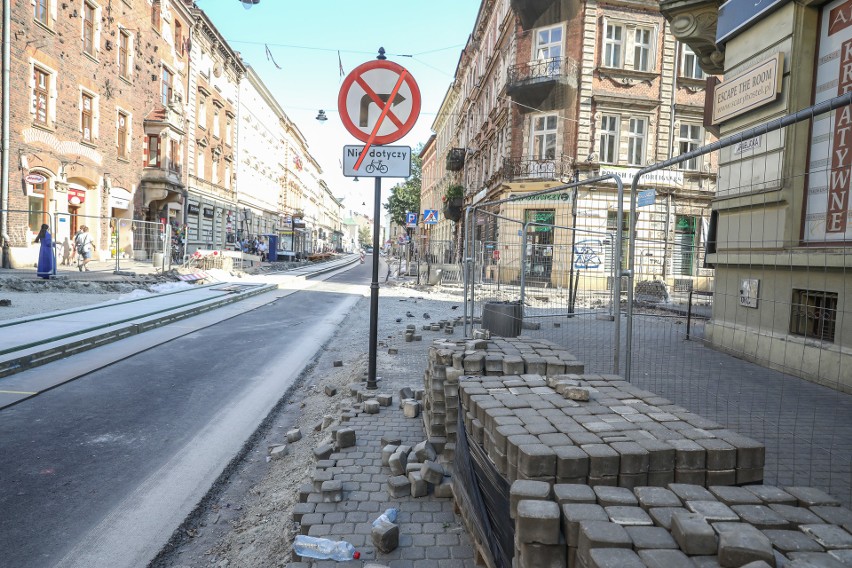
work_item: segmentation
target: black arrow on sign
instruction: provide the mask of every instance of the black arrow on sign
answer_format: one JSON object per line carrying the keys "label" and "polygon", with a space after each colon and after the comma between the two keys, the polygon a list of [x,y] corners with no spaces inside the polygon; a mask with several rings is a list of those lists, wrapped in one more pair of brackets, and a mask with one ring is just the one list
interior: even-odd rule
{"label": "black arrow on sign", "polygon": [[[370,95],[366,94],[362,96],[360,104],[359,127],[367,127],[368,117],[368,108],[371,102],[375,102],[373,98]],[[407,99],[402,95],[398,93],[397,94],[392,104],[396,107]],[[389,94],[377,94],[377,97],[387,104]]]}

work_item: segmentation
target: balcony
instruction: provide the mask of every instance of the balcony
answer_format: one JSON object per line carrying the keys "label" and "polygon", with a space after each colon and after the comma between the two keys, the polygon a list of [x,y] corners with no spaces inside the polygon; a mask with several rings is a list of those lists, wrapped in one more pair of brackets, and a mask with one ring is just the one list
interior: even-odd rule
{"label": "balcony", "polygon": [[537,159],[529,158],[504,158],[504,165],[502,170],[505,181],[537,180],[546,181],[560,180],[564,178],[573,179],[574,160],[569,156],[562,155],[554,158]]}
{"label": "balcony", "polygon": [[507,94],[517,101],[526,104],[536,105],[545,99],[558,83],[578,88],[578,63],[570,58],[558,57],[510,66],[508,70],[507,77]]}
{"label": "balcony", "polygon": [[553,0],[511,0],[510,4],[512,9],[518,16],[524,29],[527,30],[535,26],[537,21],[549,7],[553,4]]}
{"label": "balcony", "polygon": [[143,183],[154,184],[167,184],[175,186],[183,187],[182,178],[182,170],[181,165],[168,159],[162,166],[150,166],[143,168],[141,180]]}
{"label": "balcony", "polygon": [[461,171],[464,165],[466,150],[463,148],[452,148],[448,153],[446,159],[446,169],[449,171]]}

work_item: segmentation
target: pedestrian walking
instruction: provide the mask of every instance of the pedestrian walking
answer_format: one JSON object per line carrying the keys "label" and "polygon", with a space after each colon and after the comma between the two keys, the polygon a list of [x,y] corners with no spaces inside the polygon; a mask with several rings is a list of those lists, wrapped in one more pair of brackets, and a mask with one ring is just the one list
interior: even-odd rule
{"label": "pedestrian walking", "polygon": [[46,279],[50,278],[54,271],[54,253],[51,235],[47,224],[42,224],[39,232],[35,239],[34,243],[40,243],[39,255],[37,265],[37,276]]}
{"label": "pedestrian walking", "polygon": [[68,236],[66,236],[61,246],[62,248],[62,258],[61,265],[66,266],[71,265],[72,253],[73,247],[71,246],[71,242]]}
{"label": "pedestrian walking", "polygon": [[78,261],[78,271],[88,271],[89,269],[86,265],[91,261],[93,248],[93,243],[92,238],[88,231],[88,227],[84,225],[75,237],[75,245]]}

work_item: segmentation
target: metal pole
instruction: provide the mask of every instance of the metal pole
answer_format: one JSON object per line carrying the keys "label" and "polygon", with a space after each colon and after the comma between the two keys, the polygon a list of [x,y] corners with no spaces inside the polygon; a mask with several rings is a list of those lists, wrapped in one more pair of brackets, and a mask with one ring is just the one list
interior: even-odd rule
{"label": "metal pole", "polygon": [[375,181],[374,208],[374,218],[372,266],[372,278],[370,286],[371,294],[370,317],[369,354],[367,389],[373,390],[378,389],[376,372],[378,317],[379,284],[378,280],[379,264],[379,249],[380,229],[379,225],[381,194],[381,178],[376,176]]}
{"label": "metal pole", "polygon": [[472,294],[472,285],[470,284],[469,263],[470,259],[469,240],[469,220],[470,210],[466,208],[465,215],[465,222],[463,230],[463,245],[462,249],[463,261],[463,305],[464,303],[463,317],[464,324],[463,328],[465,337],[471,337],[473,333],[469,333],[468,323],[472,324],[472,308],[470,315],[470,323],[468,319],[469,314],[468,309],[473,303],[472,298],[468,303],[468,294]]}
{"label": "metal pole", "polygon": [[693,291],[691,287],[688,294],[688,307],[686,329],[686,341],[690,340],[691,314],[692,316],[692,303]]}
{"label": "metal pole", "polygon": [[520,278],[520,302],[523,306],[525,297],[525,285],[526,263],[527,236],[528,222],[525,222],[522,227],[521,255]]}
{"label": "metal pole", "polygon": [[[623,205],[624,190],[622,180],[618,177],[614,177],[617,187],[617,217],[616,238],[614,259],[615,263],[615,278],[613,284],[613,288],[614,304],[613,308],[614,322],[614,336],[613,373],[618,375],[620,368],[620,331],[621,327],[620,310],[621,285],[622,269],[622,251],[624,204]],[[629,363],[629,344],[628,342],[628,361]],[[629,382],[629,373],[626,378]],[[629,331],[628,329],[628,340],[629,342]]]}
{"label": "metal pole", "polygon": [[[574,275],[574,270],[576,235],[577,205],[578,192],[578,188],[574,187],[572,199],[572,237],[569,270],[569,302],[568,313],[572,315],[574,312],[575,301],[576,301],[573,283]],[[575,182],[578,181],[578,174],[575,178]]]}
{"label": "metal pole", "polygon": [[11,268],[11,262],[9,250],[10,242],[8,231],[9,183],[10,118],[10,75],[11,57],[10,50],[11,0],[3,0],[2,49],[2,115],[0,119],[2,126],[2,151],[0,157],[0,214],[0,244],[2,248],[2,268]]}

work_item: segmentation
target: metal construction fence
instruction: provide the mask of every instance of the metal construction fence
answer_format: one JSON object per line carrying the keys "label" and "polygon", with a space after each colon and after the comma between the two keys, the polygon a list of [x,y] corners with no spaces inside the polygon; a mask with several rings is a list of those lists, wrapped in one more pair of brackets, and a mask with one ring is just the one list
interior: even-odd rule
{"label": "metal construction fence", "polygon": [[10,241],[11,253],[17,266],[32,266],[37,261],[39,245],[32,243],[42,224],[48,224],[53,239],[56,268],[78,268],[80,259],[74,247],[75,236],[83,226],[87,226],[93,242],[92,261],[85,266],[91,271],[117,272],[130,271],[140,262],[152,264],[155,269],[164,271],[185,261],[183,249],[174,237],[171,226],[167,224],[112,217],[94,216],[63,213],[50,213],[36,209],[26,210],[3,210]]}
{"label": "metal construction fence", "polygon": [[[629,173],[625,192],[598,177],[467,207],[462,270],[465,293],[466,335],[500,301],[518,305],[502,314],[521,319],[513,328],[524,335],[546,338],[567,348],[586,364],[587,372],[616,372],[638,386],[655,392],[679,405],[763,442],[767,448],[765,479],[768,484],[817,486],[852,505],[852,332],[852,215],[842,193],[831,189],[840,184],[848,195],[850,165],[838,164],[829,140],[852,106],[851,93],[699,148],[682,144],[683,155]],[[809,151],[792,153],[785,149],[807,139]]]}

